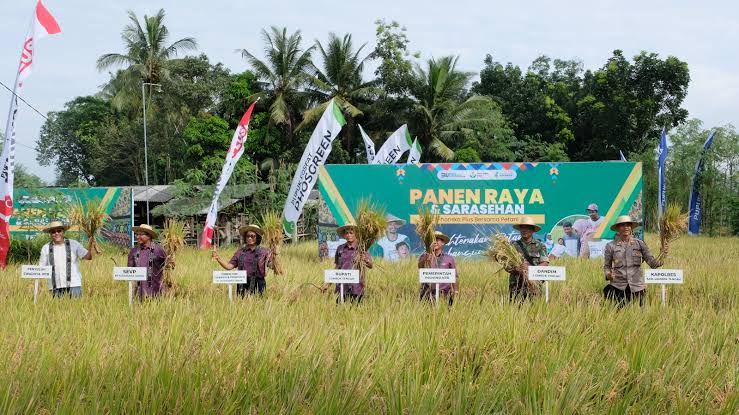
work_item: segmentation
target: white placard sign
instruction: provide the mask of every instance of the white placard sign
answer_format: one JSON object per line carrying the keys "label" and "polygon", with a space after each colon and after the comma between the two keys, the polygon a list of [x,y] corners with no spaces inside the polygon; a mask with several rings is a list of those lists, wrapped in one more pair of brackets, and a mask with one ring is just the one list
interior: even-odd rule
{"label": "white placard sign", "polygon": [[683,284],[683,270],[679,269],[649,269],[644,271],[645,282],[649,284]]}
{"label": "white placard sign", "polygon": [[23,265],[21,267],[21,278],[28,279],[50,279],[52,274],[52,266]]}
{"label": "white placard sign", "polygon": [[338,284],[347,284],[345,283],[355,284],[360,282],[360,275],[359,270],[347,270],[331,269],[329,270],[325,270],[324,275],[324,279],[325,283]]}
{"label": "white placard sign", "polygon": [[213,271],[213,284],[242,284],[247,283],[247,274],[245,270],[232,270],[228,271]]}
{"label": "white placard sign", "polygon": [[590,240],[587,244],[589,251],[589,258],[598,258],[603,257],[605,247],[610,240],[602,240],[596,241]]}
{"label": "white placard sign", "polygon": [[420,283],[436,284],[449,283],[456,283],[456,269],[440,268],[423,268],[419,270],[419,279]]}
{"label": "white placard sign", "polygon": [[113,267],[113,279],[123,281],[147,281],[147,267]]}
{"label": "white placard sign", "polygon": [[528,277],[530,280],[543,281],[564,281],[566,278],[566,272],[565,267],[555,266],[528,266]]}

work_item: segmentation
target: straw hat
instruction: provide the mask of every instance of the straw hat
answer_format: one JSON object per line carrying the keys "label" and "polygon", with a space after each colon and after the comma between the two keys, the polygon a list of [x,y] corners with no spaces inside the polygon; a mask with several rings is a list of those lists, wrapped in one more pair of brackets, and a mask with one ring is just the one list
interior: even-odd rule
{"label": "straw hat", "polygon": [[248,232],[251,231],[257,234],[258,236],[263,237],[263,230],[257,225],[252,224],[248,224],[239,228],[239,232],[242,237]]}
{"label": "straw hat", "polygon": [[135,226],[133,227],[133,231],[134,233],[139,232],[143,232],[147,234],[153,239],[157,239],[158,237],[158,232],[151,227],[150,225],[146,224],[141,224],[143,225]]}
{"label": "straw hat", "polygon": [[513,228],[520,231],[521,226],[530,226],[534,228],[534,232],[538,232],[542,228],[540,226],[536,224],[530,216],[524,216],[518,224],[513,224]]}
{"label": "straw hat", "polygon": [[387,222],[398,222],[400,227],[406,224],[406,221],[392,214],[388,214],[386,218]]}
{"label": "straw hat", "polygon": [[438,238],[443,240],[445,244],[449,242],[450,238],[445,234],[439,231],[434,231],[435,239]]}
{"label": "straw hat", "polygon": [[68,225],[66,225],[59,221],[52,221],[52,222],[48,224],[44,229],[43,227],[43,232],[48,233],[53,230],[56,229],[62,229],[65,231],[69,229],[71,227]]}
{"label": "straw hat", "polygon": [[618,231],[618,226],[621,224],[625,223],[629,223],[632,225],[632,229],[642,225],[641,224],[640,222],[633,219],[632,218],[631,216],[627,215],[622,215],[617,218],[615,222],[610,228],[610,229],[614,231]]}
{"label": "straw hat", "polygon": [[357,230],[356,229],[356,224],[352,223],[348,223],[348,224],[342,226],[337,229],[337,233],[338,235],[343,237],[346,230],[351,229]]}

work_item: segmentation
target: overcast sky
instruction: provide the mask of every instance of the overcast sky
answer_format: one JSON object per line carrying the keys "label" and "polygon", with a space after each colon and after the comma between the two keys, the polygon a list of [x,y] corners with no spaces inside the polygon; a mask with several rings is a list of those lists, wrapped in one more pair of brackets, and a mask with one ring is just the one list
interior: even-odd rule
{"label": "overcast sky", "polygon": [[[739,126],[739,8],[734,1],[543,1],[511,2],[458,0],[451,2],[384,0],[355,2],[317,1],[244,2],[215,0],[203,1],[138,1],[44,0],[45,4],[59,22],[63,33],[37,42],[37,64],[21,95],[43,113],[62,109],[64,104],[77,96],[95,93],[109,76],[96,71],[95,62],[100,55],[109,52],[124,52],[119,32],[127,22],[126,10],[132,10],[141,17],[164,7],[172,41],[187,36],[195,37],[199,43],[199,51],[207,54],[212,62],[222,62],[233,71],[242,71],[248,68],[235,49],[244,47],[262,57],[261,29],[273,25],[302,30],[305,42],[326,39],[328,32],[352,33],[355,42],[368,42],[367,51],[371,50],[375,41],[374,21],[379,18],[398,21],[407,28],[412,50],[420,52],[423,58],[453,54],[460,54],[460,67],[478,73],[488,52],[500,62],[511,62],[525,68],[539,55],[545,54],[553,58],[580,59],[587,70],[601,67],[614,49],[622,49],[629,59],[642,50],[658,53],[662,59],[671,54],[688,63],[691,77],[688,96],[684,104],[692,117],[703,120],[707,127],[729,123]],[[36,0],[9,0],[4,2],[0,26],[0,80],[12,88],[23,38]],[[53,181],[55,175],[53,167],[39,167],[33,148],[44,119],[22,104],[17,124],[17,159],[47,181]],[[0,118],[4,129],[10,93],[0,86]]]}

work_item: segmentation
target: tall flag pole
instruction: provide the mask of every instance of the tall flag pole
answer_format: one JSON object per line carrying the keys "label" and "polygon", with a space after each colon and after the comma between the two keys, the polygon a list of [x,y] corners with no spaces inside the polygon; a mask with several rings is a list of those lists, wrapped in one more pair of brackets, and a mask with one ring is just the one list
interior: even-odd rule
{"label": "tall flag pole", "polygon": [[712,144],[715,132],[711,132],[705,142],[700,156],[696,164],[695,171],[692,183],[689,205],[689,214],[688,235],[696,235],[699,233],[702,214],[702,199],[700,191],[702,180],[702,174],[704,169],[705,157],[709,149]]}
{"label": "tall flag pole", "polygon": [[25,81],[31,73],[35,62],[35,41],[49,35],[53,35],[62,32],[56,20],[45,7],[40,0],[37,1],[30,26],[24,40],[18,69],[10,102],[9,112],[5,130],[5,134],[2,154],[0,158],[2,165],[0,172],[0,268],[5,269],[7,262],[7,256],[10,244],[10,220],[13,210],[13,198],[15,143],[15,124],[18,111],[18,95],[21,91]]}
{"label": "tall flag pole", "polygon": [[411,149],[412,144],[411,137],[406,124],[404,124],[391,135],[377,152],[372,163],[373,164],[392,164],[397,163],[405,152]]}
{"label": "tall flag pole", "polygon": [[212,246],[215,223],[217,218],[218,206],[218,202],[220,195],[231,176],[237,163],[244,152],[244,147],[248,134],[248,126],[253,109],[257,101],[254,101],[244,114],[237,127],[232,139],[219,180],[215,189],[211,205],[208,212],[200,246],[203,249],[207,249]]}
{"label": "tall flag pole", "polygon": [[422,148],[416,136],[413,142],[408,155],[407,164],[414,164],[419,163],[421,158]]}
{"label": "tall flag pole", "polygon": [[363,129],[361,125],[358,125],[362,137],[364,142],[368,164],[372,164],[373,160],[375,156],[375,150],[374,143],[372,140]]}
{"label": "tall flag pole", "polygon": [[664,212],[666,204],[666,189],[664,173],[665,171],[665,162],[668,154],[667,139],[665,128],[663,127],[661,134],[660,142],[658,150],[658,220],[660,219]]}
{"label": "tall flag pole", "polygon": [[332,149],[332,143],[346,122],[341,110],[332,98],[323,114],[311,136],[302,156],[292,182],[283,211],[283,228],[286,234],[294,236],[298,220],[310,193],[318,179],[319,169],[324,164]]}

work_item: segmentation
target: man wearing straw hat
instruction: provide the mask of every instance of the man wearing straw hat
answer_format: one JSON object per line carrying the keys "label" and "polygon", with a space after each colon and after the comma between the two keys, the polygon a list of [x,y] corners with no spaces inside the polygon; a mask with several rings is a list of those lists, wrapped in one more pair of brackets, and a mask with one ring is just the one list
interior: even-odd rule
{"label": "man wearing straw hat", "polygon": [[266,288],[266,269],[269,265],[270,250],[260,246],[263,236],[263,232],[258,225],[250,224],[239,229],[244,245],[238,250],[234,254],[229,262],[225,262],[219,255],[214,245],[212,257],[226,270],[232,270],[236,268],[247,272],[247,284],[237,284],[237,294],[242,297],[248,294],[253,294],[257,293],[261,296]]}
{"label": "man wearing straw hat", "polygon": [[[352,223],[337,228],[337,234],[346,240],[346,243],[339,245],[336,251],[335,258],[335,265],[336,269],[356,269],[357,254],[359,259],[363,261],[368,269],[372,269],[372,256],[367,252],[359,252],[358,243],[356,236],[356,225]],[[356,284],[344,284],[344,294],[345,300],[352,302],[360,303],[363,297],[365,288],[365,276],[360,272],[360,282]],[[337,284],[335,288],[335,293],[340,294],[340,286]],[[341,300],[337,298],[337,303]]]}
{"label": "man wearing straw hat", "polygon": [[645,282],[641,266],[641,262],[646,262],[652,268],[657,268],[663,265],[662,259],[653,257],[645,242],[633,237],[633,229],[640,226],[639,222],[626,215],[617,218],[616,222],[611,226],[611,230],[617,232],[616,238],[608,243],[604,250],[604,274],[609,283],[603,290],[605,298],[615,301],[620,306],[637,298],[641,306],[643,304],[645,289]]}
{"label": "man wearing straw hat", "polygon": [[509,281],[509,300],[523,300],[538,295],[541,283],[528,281],[526,275],[528,271],[528,266],[549,266],[549,261],[546,246],[540,241],[533,237],[534,233],[542,229],[536,224],[531,217],[527,216],[522,218],[518,224],[513,225],[514,229],[518,230],[521,237],[513,243],[517,251],[523,256],[524,260],[519,268],[507,270],[510,274]]}
{"label": "man wearing straw hat", "polygon": [[147,268],[147,280],[139,282],[137,288],[139,299],[157,297],[164,293],[165,287],[163,284],[163,272],[167,257],[165,250],[159,244],[154,242],[158,237],[158,233],[149,224],[144,224],[132,227],[138,244],[130,250],[128,257],[128,267],[143,267]]}
{"label": "man wearing straw hat", "polygon": [[382,248],[383,254],[383,258],[390,261],[398,261],[400,258],[397,249],[397,244],[404,242],[408,243],[408,236],[398,233],[398,229],[406,223],[406,221],[388,213],[387,218],[387,227],[384,236],[376,242]]}
{"label": "man wearing straw hat", "polygon": [[[456,264],[453,256],[443,253],[444,245],[449,242],[450,238],[440,231],[435,231],[435,241],[431,244],[432,254],[429,262],[429,253],[425,252],[419,257],[418,264],[418,268],[426,268],[428,263],[431,265],[427,268],[438,268],[455,269],[456,273]],[[458,282],[450,284],[446,283],[439,284],[439,297],[446,297],[449,305],[453,305],[454,297],[459,293]],[[434,290],[430,284],[424,283],[421,288],[420,296],[421,300],[425,299],[433,302],[435,298]]]}
{"label": "man wearing straw hat", "polygon": [[76,298],[81,297],[81,274],[79,268],[79,260],[92,260],[92,250],[85,249],[78,241],[65,238],[65,232],[70,227],[58,221],[54,221],[42,230],[50,235],[52,241],[43,246],[40,253],[39,266],[52,266],[52,275],[48,284],[54,298],[69,296]]}

